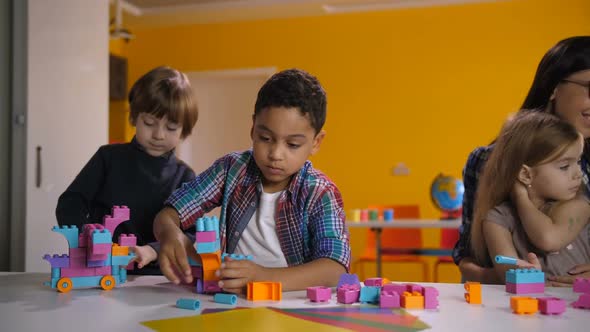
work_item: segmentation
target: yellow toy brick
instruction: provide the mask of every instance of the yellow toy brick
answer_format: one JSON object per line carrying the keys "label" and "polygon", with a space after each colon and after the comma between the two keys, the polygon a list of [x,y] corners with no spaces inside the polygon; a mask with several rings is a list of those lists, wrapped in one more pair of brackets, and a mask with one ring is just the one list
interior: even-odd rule
{"label": "yellow toy brick", "polygon": [[247,286],[247,299],[250,301],[269,300],[276,301],[280,301],[282,298],[282,284],[279,282],[249,282]]}
{"label": "yellow toy brick", "polygon": [[530,297],[525,297],[513,296],[510,300],[510,306],[514,313],[519,314],[535,314],[538,310],[538,299]]}

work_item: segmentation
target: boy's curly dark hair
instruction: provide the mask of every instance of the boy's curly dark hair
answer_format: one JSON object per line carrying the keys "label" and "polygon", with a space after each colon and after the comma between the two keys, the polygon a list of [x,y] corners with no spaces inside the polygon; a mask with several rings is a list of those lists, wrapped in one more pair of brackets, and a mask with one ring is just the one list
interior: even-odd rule
{"label": "boy's curly dark hair", "polygon": [[269,107],[295,107],[299,109],[303,115],[309,114],[309,118],[316,135],[321,131],[326,119],[326,107],[327,105],[326,94],[318,79],[305,71],[298,69],[288,69],[275,74],[263,85],[259,91],[255,105],[255,109],[254,116],[256,116],[263,110]]}

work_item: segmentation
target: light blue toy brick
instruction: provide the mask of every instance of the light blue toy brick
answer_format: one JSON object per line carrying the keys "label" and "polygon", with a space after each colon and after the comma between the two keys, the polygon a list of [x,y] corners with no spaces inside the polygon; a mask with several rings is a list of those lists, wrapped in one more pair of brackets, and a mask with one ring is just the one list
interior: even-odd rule
{"label": "light blue toy brick", "polygon": [[233,294],[218,293],[214,295],[214,302],[223,304],[234,305],[237,303],[237,295]]}
{"label": "light blue toy brick", "polygon": [[92,234],[92,242],[93,244],[112,243],[112,236],[109,230],[105,229],[101,229],[103,230],[94,230]]}
{"label": "light blue toy brick", "polygon": [[539,270],[535,269],[511,269],[506,272],[506,279],[505,277],[507,283],[519,284],[532,283],[545,283],[545,276],[543,272]]}
{"label": "light blue toy brick", "polygon": [[127,266],[129,262],[135,255],[131,253],[129,254],[131,255],[123,256],[111,256],[111,265],[114,266]]}
{"label": "light blue toy brick", "polygon": [[119,281],[118,282],[122,284],[126,282],[127,278],[127,271],[124,267],[120,267],[119,274],[118,278],[115,279]]}
{"label": "light blue toy brick", "polygon": [[53,226],[52,231],[62,234],[66,239],[70,248],[78,248],[79,240],[78,235],[79,237],[79,232],[77,226],[73,225],[69,226]]}
{"label": "light blue toy brick", "polygon": [[224,261],[227,256],[233,260],[253,260],[253,256],[251,255],[233,254],[229,254],[225,253],[221,255],[221,260]]}
{"label": "light blue toy brick", "polygon": [[201,254],[206,253],[213,253],[219,250],[220,250],[220,246],[219,242],[210,242],[206,243],[197,243],[196,245],[196,249],[197,253]]}
{"label": "light blue toy brick", "polygon": [[61,269],[59,268],[52,268],[51,271],[51,277],[54,278],[60,278],[61,274]]}
{"label": "light blue toy brick", "polygon": [[366,286],[361,288],[359,302],[364,303],[377,303],[379,302],[381,287],[375,286]]}
{"label": "light blue toy brick", "polygon": [[[92,276],[88,277],[74,277],[70,278],[72,281],[72,287],[75,288],[79,288],[96,287],[100,285],[100,282],[103,277],[104,276]],[[116,279],[115,282],[116,284]]]}

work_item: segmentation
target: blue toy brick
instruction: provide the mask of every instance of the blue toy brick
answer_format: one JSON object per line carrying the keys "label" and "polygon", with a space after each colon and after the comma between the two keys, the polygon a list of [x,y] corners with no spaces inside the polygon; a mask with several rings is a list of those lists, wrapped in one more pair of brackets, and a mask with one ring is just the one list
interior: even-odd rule
{"label": "blue toy brick", "polygon": [[118,280],[121,284],[126,282],[127,274],[127,269],[126,271],[125,267],[120,267],[119,270],[119,276]]}
{"label": "blue toy brick", "polygon": [[54,278],[60,278],[61,274],[61,269],[59,268],[52,268],[51,271],[51,277]]}
{"label": "blue toy brick", "polygon": [[114,266],[126,266],[130,263],[128,262],[136,255],[131,254],[130,255],[124,256],[111,256],[111,265]]}
{"label": "blue toy brick", "polygon": [[232,305],[235,305],[237,302],[237,296],[234,294],[233,294],[218,293],[214,295],[214,301],[217,303]]}
{"label": "blue toy brick", "polygon": [[224,253],[221,257],[221,261],[224,261],[227,256],[233,260],[253,260],[253,256],[251,255],[234,254],[230,254]]}
{"label": "blue toy brick", "polygon": [[511,269],[506,272],[506,279],[505,277],[507,283],[519,284],[526,283],[545,283],[545,277],[543,272],[539,270],[533,269]]}
{"label": "blue toy brick", "polygon": [[66,268],[70,266],[70,260],[68,255],[67,254],[61,255],[54,255],[52,256],[48,254],[47,254],[43,256],[43,259],[48,261],[50,264],[52,268]]}
{"label": "blue toy brick", "polygon": [[52,231],[62,234],[66,239],[70,248],[78,248],[79,235],[79,231],[77,227],[78,226],[72,225],[70,226],[53,226]]}
{"label": "blue toy brick", "polygon": [[109,230],[105,229],[97,230],[99,229],[92,231],[92,243],[95,244],[100,244],[105,243],[109,244],[112,243],[112,236]]}
{"label": "blue toy brick", "polygon": [[375,286],[366,286],[361,288],[359,302],[364,303],[378,303],[380,295],[381,287]]}
{"label": "blue toy brick", "polygon": [[93,276],[89,277],[75,277],[69,278],[72,280],[72,284],[73,288],[95,287],[99,286],[100,284],[100,280],[104,277],[102,276]]}
{"label": "blue toy brick", "polygon": [[200,308],[200,301],[197,299],[183,298],[177,299],[176,306],[179,308],[190,310],[199,310]]}
{"label": "blue toy brick", "polygon": [[213,253],[221,249],[220,248],[219,242],[210,242],[208,243],[197,243],[196,245],[196,249],[197,253],[201,254],[206,253]]}

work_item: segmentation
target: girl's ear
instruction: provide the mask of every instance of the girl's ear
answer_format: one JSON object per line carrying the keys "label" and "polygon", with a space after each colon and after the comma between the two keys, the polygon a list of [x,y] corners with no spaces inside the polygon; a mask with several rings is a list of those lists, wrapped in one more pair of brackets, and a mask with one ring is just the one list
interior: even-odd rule
{"label": "girl's ear", "polygon": [[522,182],[527,187],[531,185],[533,180],[533,175],[532,168],[526,165],[522,165],[522,166],[518,174],[518,181]]}

